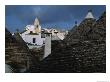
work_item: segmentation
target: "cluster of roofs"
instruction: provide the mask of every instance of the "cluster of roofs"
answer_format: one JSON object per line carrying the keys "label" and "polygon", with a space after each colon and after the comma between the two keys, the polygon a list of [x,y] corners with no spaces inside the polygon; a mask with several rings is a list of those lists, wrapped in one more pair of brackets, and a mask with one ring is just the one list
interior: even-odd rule
{"label": "cluster of roofs", "polygon": [[[94,25],[93,19],[95,19],[93,16],[91,11],[88,11],[87,15],[86,15],[84,20],[75,28],[75,27],[70,31],[66,37],[63,35],[66,35],[67,32],[61,31],[54,29],[41,28],[38,18],[36,18],[34,24],[32,25],[28,25],[26,26],[24,31],[20,33],[18,32],[16,32],[13,36],[6,28],[5,31],[5,53],[6,73],[9,72],[35,72],[43,72],[57,72],[72,72],[88,73],[91,72],[106,72],[106,12],[104,12],[98,20],[97,20]],[[42,46],[40,51],[36,49],[28,49],[29,45],[41,45],[41,47],[45,42],[45,44],[44,49]],[[51,50],[51,40],[58,40],[52,42],[52,53]],[[74,43],[75,39],[75,38],[81,40]],[[92,37],[96,37],[96,39],[92,38],[88,38],[92,36]],[[82,36],[84,36],[83,40],[82,41]],[[59,41],[59,40],[63,40],[64,41]],[[93,25],[93,29],[92,27]],[[86,33],[86,37],[85,35]]]}
{"label": "cluster of roofs", "polygon": [[51,39],[54,40],[63,40],[68,33],[68,31],[63,31],[52,28],[41,28],[41,26],[38,18],[36,18],[33,25],[28,25],[26,26],[24,31],[20,33],[20,34],[23,39],[27,44],[29,46],[34,46],[32,48],[35,46],[43,46],[41,45],[45,44],[45,38],[46,34],[45,36],[46,33],[51,33]]}
{"label": "cluster of roofs", "polygon": [[[45,33],[51,33],[51,40],[63,40],[68,33],[68,31],[62,31],[57,29],[51,28],[42,28],[41,26],[38,18],[36,18],[33,25],[27,25],[24,30],[24,31],[20,33],[20,34],[22,38],[27,44],[30,48],[32,48],[38,46],[36,47],[40,46],[39,47],[43,46],[44,43],[45,45],[45,35],[46,37]],[[85,17],[85,19],[91,18],[94,19],[94,15],[93,17],[92,13],[90,9]]]}

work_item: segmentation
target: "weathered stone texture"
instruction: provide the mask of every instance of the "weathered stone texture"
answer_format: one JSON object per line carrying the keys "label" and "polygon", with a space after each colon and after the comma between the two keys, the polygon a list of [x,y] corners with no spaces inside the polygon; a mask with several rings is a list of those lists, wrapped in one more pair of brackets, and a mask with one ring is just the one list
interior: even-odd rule
{"label": "weathered stone texture", "polygon": [[[91,20],[92,19],[85,20],[78,26],[75,27],[75,29],[72,29],[69,34],[64,41],[56,41],[52,42],[52,52],[49,56],[39,63],[35,69],[32,69],[28,72],[40,72],[57,73],[68,73],[66,72],[73,73],[105,73],[106,71],[106,16],[105,11],[102,15],[96,22]],[[102,28],[101,30],[100,32],[100,28]]]}
{"label": "weathered stone texture", "polygon": [[15,67],[15,72],[20,72],[17,70],[21,69],[25,69],[23,68],[28,69],[29,69],[32,64],[32,60],[35,60],[31,58],[33,58],[29,51],[28,47],[27,46],[20,36],[19,33],[16,33],[13,37],[11,34],[6,28],[5,30],[5,63],[13,67],[14,69]]}

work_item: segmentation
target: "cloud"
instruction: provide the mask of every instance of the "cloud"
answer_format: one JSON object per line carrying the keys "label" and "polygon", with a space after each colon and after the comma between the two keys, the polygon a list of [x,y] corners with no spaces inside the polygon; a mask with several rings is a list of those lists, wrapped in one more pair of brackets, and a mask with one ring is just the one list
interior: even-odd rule
{"label": "cloud", "polygon": [[[88,5],[83,6],[75,5],[66,5],[68,6],[62,5],[7,5],[5,8],[6,23],[9,27],[16,28],[15,25],[21,29],[23,29],[25,25],[32,24],[33,24],[35,18],[38,17],[40,21],[41,25],[46,26],[52,26],[57,25],[57,26],[66,28],[67,26],[70,27],[75,23],[73,22],[77,20],[79,22],[84,19],[84,18],[86,15],[88,10],[91,9],[93,10],[93,13],[96,18],[98,18],[101,14],[102,12],[106,10],[105,6],[101,5],[90,5],[92,6]],[[68,23],[68,25],[65,24]],[[14,18],[16,19],[13,19]],[[17,23],[18,22],[20,23]]]}

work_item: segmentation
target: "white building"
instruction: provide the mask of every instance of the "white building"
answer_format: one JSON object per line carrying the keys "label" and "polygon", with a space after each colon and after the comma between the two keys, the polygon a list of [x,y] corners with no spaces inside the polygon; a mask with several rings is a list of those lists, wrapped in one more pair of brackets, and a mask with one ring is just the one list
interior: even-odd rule
{"label": "white building", "polygon": [[47,33],[49,32],[46,33],[45,31],[45,37],[46,35],[45,39],[45,43],[44,54],[43,59],[49,55],[51,54],[51,39],[52,35],[51,37],[52,33]]}
{"label": "white building", "polygon": [[63,31],[51,28],[52,29],[43,28],[43,30],[49,32],[47,33],[52,33],[52,40],[63,40],[68,33],[68,31]]}
{"label": "white building", "polygon": [[32,49],[34,45],[35,47],[38,46],[42,46],[45,42],[45,32],[51,33],[52,34],[52,38],[50,39],[55,40],[63,40],[64,39],[66,34],[68,33],[63,31],[62,31],[51,28],[52,29],[42,28],[42,30],[38,19],[37,17],[34,22],[34,25],[28,25],[24,28],[26,29],[21,33],[21,36],[25,42],[26,42],[29,47],[32,46]]}
{"label": "white building", "polygon": [[42,46],[44,42],[45,38],[42,38],[41,35],[41,27],[39,23],[39,21],[36,17],[34,24],[35,25],[28,25],[24,28],[26,29],[21,33],[21,36],[25,42],[29,45],[33,45]]}

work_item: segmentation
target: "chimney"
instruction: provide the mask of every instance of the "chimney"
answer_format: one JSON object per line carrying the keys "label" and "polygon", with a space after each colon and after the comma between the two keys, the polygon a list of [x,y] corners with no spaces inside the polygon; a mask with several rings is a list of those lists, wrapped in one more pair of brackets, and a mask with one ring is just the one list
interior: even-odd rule
{"label": "chimney", "polygon": [[50,33],[46,32],[45,35],[45,46],[44,51],[44,55],[43,59],[49,55],[51,54],[51,41],[52,33]]}

